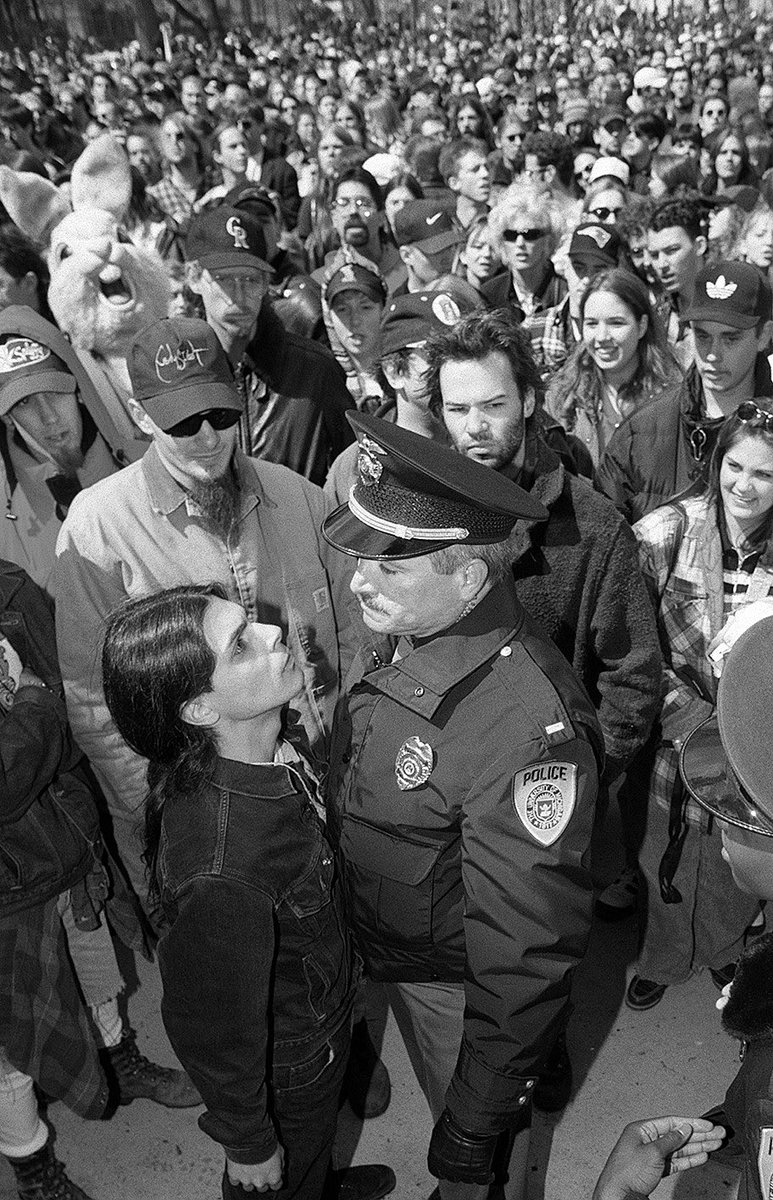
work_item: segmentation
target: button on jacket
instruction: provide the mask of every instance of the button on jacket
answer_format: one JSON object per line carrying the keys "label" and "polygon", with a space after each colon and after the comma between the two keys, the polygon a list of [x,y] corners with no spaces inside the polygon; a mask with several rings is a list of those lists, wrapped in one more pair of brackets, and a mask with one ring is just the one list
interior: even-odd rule
{"label": "button on jacket", "polygon": [[175,1052],[202,1094],[207,1110],[199,1120],[204,1131],[225,1146],[231,1160],[254,1164],[268,1159],[278,1145],[267,1107],[272,1070],[307,1063],[349,1018],[354,986],[349,938],[344,925],[341,890],[332,849],[310,799],[306,779],[295,766],[279,764],[250,765],[219,758],[213,778],[198,797],[177,797],[165,803],[160,851],[163,911],[170,924],[158,946],[163,985],[162,1017]]}
{"label": "button on jacket", "polygon": [[[372,649],[362,650],[354,663],[336,713],[329,790],[345,869],[348,909],[370,975],[391,982],[465,981],[466,1007],[462,1052],[446,1101],[463,1127],[479,1132],[499,1131],[514,1112],[551,1048],[568,1002],[571,971],[584,954],[590,927],[592,887],[588,860],[603,743],[593,707],[569,665],[521,608],[509,580],[492,588],[473,611],[451,628],[420,642],[396,663]],[[575,778],[574,809],[569,790],[549,786],[545,796],[556,798],[560,832],[550,846],[542,843],[518,808],[527,767],[546,767],[530,776]],[[398,785],[398,763],[413,755],[418,738],[420,766],[404,791]],[[538,792],[532,783],[527,790],[532,804]]]}

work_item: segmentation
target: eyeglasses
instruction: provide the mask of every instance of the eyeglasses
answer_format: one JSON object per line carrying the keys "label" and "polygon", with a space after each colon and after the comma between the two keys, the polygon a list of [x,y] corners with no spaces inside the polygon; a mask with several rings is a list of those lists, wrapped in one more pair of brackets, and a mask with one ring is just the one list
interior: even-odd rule
{"label": "eyeglasses", "polygon": [[238,410],[227,408],[217,408],[194,414],[173,425],[166,432],[174,438],[195,436],[199,433],[204,422],[207,421],[214,430],[224,430],[237,424],[241,415]]}
{"label": "eyeglasses", "polygon": [[603,206],[600,206],[589,210],[589,215],[595,217],[602,222],[606,221],[611,217],[615,217],[623,210],[620,208],[611,208]]}
{"label": "eyeglasses", "polygon": [[736,409],[736,416],[741,423],[744,424],[759,422],[766,433],[773,433],[773,414],[761,408],[754,401],[748,401],[743,403]]}
{"label": "eyeglasses", "polygon": [[524,230],[508,229],[503,231],[502,237],[505,242],[516,242],[520,236],[528,243],[535,242],[545,235],[546,230],[539,228],[529,228]]}
{"label": "eyeglasses", "polygon": [[359,212],[367,215],[373,212],[375,207],[373,201],[360,197],[348,198],[350,197],[342,197],[334,199],[333,205],[342,211],[349,208],[353,208]]}

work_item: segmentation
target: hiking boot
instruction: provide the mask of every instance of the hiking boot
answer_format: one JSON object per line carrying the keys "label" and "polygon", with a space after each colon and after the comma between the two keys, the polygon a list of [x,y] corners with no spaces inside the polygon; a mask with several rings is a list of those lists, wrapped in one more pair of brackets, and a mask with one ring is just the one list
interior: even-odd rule
{"label": "hiking boot", "polygon": [[30,1155],[20,1158],[13,1158],[6,1156],[15,1174],[19,1197],[23,1200],[92,1200],[89,1196],[70,1180],[65,1171],[64,1165],[55,1157],[49,1140],[41,1149]]}
{"label": "hiking boot", "polygon": [[630,917],[637,912],[640,887],[640,876],[638,868],[626,866],[614,881],[602,890],[595,902],[595,913],[599,918],[609,921],[617,921]]}
{"label": "hiking boot", "polygon": [[184,1108],[202,1104],[200,1095],[185,1071],[161,1066],[150,1061],[139,1052],[136,1043],[136,1033],[129,1028],[124,1033],[118,1045],[102,1052],[101,1057],[111,1088],[116,1094],[115,1099],[120,1106],[127,1105],[137,1098],[146,1098],[164,1106],[174,1108]]}
{"label": "hiking boot", "polygon": [[532,1095],[532,1101],[535,1108],[546,1113],[555,1113],[564,1109],[570,1098],[572,1086],[572,1067],[567,1048],[565,1031],[559,1036],[540,1073]]}
{"label": "hiking boot", "polygon": [[653,1007],[661,1001],[668,985],[662,984],[634,975],[626,991],[625,1002],[628,1007],[637,1011],[642,1011]]}

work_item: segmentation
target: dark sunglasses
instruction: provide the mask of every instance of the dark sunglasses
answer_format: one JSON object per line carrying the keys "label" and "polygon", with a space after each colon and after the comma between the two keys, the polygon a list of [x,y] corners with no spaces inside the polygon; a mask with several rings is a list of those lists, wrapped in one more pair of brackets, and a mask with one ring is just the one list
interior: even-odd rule
{"label": "dark sunglasses", "polygon": [[175,424],[165,431],[173,437],[192,437],[199,433],[204,422],[207,421],[214,430],[224,430],[237,424],[240,419],[241,413],[236,410],[228,408],[217,408],[194,414]]}
{"label": "dark sunglasses", "polygon": [[761,408],[751,400],[743,403],[736,409],[736,415],[739,421],[744,424],[758,422],[767,433],[773,432],[773,414]]}
{"label": "dark sunglasses", "polygon": [[531,228],[523,230],[508,229],[503,231],[502,237],[505,242],[516,242],[520,236],[527,242],[535,242],[545,235],[545,230],[540,228]]}
{"label": "dark sunglasses", "polygon": [[622,209],[613,209],[603,206],[602,206],[589,210],[589,215],[596,217],[603,222],[608,220],[612,216],[616,217],[621,210]]}

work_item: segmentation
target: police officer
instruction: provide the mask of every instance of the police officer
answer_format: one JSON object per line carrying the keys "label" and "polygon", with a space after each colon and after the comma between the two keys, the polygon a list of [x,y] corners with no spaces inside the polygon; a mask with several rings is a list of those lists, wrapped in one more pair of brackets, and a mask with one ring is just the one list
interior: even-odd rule
{"label": "police officer", "polygon": [[[760,899],[773,900],[773,783],[771,779],[769,740],[770,715],[773,710],[773,620],[767,600],[748,607],[760,609],[763,617],[734,640],[731,632],[720,652],[730,646],[719,682],[716,714],[690,734],[683,744],[680,766],[686,786],[696,801],[719,821],[725,858],[739,887]],[[725,1098],[723,1106],[705,1115],[728,1129],[728,1141],[720,1152],[723,1161],[734,1162],[743,1173],[737,1200],[768,1200],[773,1193],[773,988],[773,934],[767,933],[752,940],[738,963],[734,979],[727,989],[722,1019],[725,1030],[742,1041],[742,1065]]]}
{"label": "police officer", "polygon": [[592,889],[588,858],[603,744],[594,709],[567,662],[530,619],[515,597],[507,539],[517,518],[543,519],[543,505],[509,480],[435,442],[369,415],[347,415],[359,439],[358,475],[347,502],[326,518],[322,533],[331,545],[358,560],[351,584],[370,638],[355,660],[336,714],[330,772],[330,806],[345,865],[350,915],[371,977],[385,982],[393,1010],[435,1122],[427,1160],[444,1200],[484,1196],[509,1137],[518,1134],[505,1195],[524,1196],[531,1088],[566,1016],[572,970],[584,954],[590,925]]}

